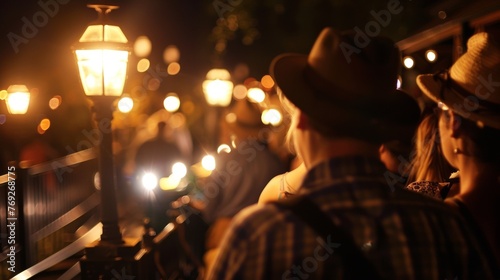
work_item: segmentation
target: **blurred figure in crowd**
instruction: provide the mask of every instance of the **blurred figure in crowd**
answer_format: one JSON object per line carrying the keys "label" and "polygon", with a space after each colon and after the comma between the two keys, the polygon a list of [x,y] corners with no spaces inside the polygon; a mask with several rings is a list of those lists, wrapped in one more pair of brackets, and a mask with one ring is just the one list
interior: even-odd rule
{"label": "blurred figure in crowd", "polygon": [[201,210],[202,214],[209,226],[206,236],[206,248],[207,252],[204,257],[207,269],[209,268],[227,227],[232,219],[241,209],[257,203],[262,190],[269,180],[278,174],[285,172],[285,165],[275,153],[269,149],[267,142],[267,127],[261,122],[261,112],[257,104],[252,103],[245,99],[237,101],[223,119],[221,125],[221,142],[233,147],[229,153],[221,152],[216,159],[216,168],[208,179],[203,183],[205,203]]}
{"label": "blurred figure in crowd", "polygon": [[156,137],[143,143],[137,150],[135,158],[135,164],[136,170],[154,172],[158,174],[158,175],[163,174],[169,175],[171,171],[172,166],[175,162],[182,161],[183,159],[182,153],[174,142],[169,140],[166,136],[168,127],[166,123],[161,121],[157,125],[157,132]]}

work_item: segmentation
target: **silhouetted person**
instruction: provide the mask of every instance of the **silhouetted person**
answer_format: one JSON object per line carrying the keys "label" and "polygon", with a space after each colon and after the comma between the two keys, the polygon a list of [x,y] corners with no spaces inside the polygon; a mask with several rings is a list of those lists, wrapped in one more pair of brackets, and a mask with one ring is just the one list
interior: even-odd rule
{"label": "silhouetted person", "polygon": [[165,122],[158,122],[158,131],[156,137],[143,143],[138,149],[135,157],[136,171],[152,172],[159,176],[166,176],[170,175],[172,166],[175,163],[183,159],[181,152],[174,142],[169,141],[165,137],[165,133],[167,126]]}

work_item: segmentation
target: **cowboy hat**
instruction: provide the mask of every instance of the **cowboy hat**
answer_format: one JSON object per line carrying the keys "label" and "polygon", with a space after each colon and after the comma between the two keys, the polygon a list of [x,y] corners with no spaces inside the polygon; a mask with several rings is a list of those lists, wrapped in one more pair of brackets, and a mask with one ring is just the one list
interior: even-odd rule
{"label": "cowboy hat", "polygon": [[368,140],[380,142],[411,137],[419,121],[420,110],[416,101],[407,94],[396,89],[397,79],[401,64],[401,57],[399,51],[392,40],[384,37],[372,37],[360,43],[359,36],[352,32],[341,33],[331,28],[325,28],[320,34],[308,55],[298,54],[282,54],[273,60],[270,67],[270,73],[274,78],[279,88],[287,98],[309,117],[348,136],[353,136]]}
{"label": "cowboy hat", "polygon": [[489,33],[482,32],[474,35],[469,39],[467,45],[468,49],[451,67],[449,71],[445,71],[435,74],[426,74],[417,76],[417,84],[422,91],[426,95],[435,102],[441,102],[459,115],[476,122],[480,126],[489,126],[496,129],[500,129],[500,43]]}

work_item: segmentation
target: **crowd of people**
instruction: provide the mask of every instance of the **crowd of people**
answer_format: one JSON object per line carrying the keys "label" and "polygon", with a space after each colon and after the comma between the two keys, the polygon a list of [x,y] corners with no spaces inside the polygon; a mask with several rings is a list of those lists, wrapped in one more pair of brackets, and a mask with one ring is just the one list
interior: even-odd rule
{"label": "crowd of people", "polygon": [[451,67],[436,74],[420,74],[416,81],[426,101],[421,109],[415,98],[395,87],[401,64],[401,54],[393,41],[385,37],[373,37],[368,45],[346,54],[345,45],[356,45],[355,33],[326,28],[318,36],[309,54],[284,53],[271,62],[270,72],[276,82],[281,104],[291,119],[286,139],[296,159],[288,168],[268,147],[268,140],[253,104],[245,100],[237,101],[232,110],[238,112],[232,120],[222,124],[224,134],[235,149],[218,159],[217,168],[205,182],[203,202],[196,207],[208,224],[202,278],[210,279],[500,279],[500,220],[497,216],[500,205],[496,201],[500,194],[500,93],[496,90],[500,76],[500,38],[488,32],[475,33],[468,41],[467,50]]}

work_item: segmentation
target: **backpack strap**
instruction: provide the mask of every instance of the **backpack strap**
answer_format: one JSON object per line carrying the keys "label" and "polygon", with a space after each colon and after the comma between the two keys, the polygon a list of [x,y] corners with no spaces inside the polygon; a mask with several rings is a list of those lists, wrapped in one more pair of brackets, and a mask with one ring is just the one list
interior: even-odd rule
{"label": "backpack strap", "polygon": [[344,263],[345,275],[344,279],[381,279],[379,274],[372,264],[364,255],[361,250],[354,242],[352,236],[339,227],[334,224],[329,216],[324,212],[313,202],[305,196],[295,196],[288,199],[272,202],[279,207],[290,211],[308,225],[326,242],[330,240],[341,245],[335,249],[335,253],[339,254]]}

